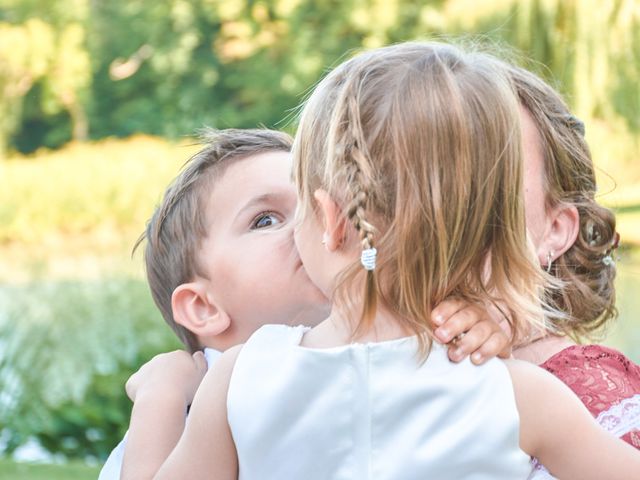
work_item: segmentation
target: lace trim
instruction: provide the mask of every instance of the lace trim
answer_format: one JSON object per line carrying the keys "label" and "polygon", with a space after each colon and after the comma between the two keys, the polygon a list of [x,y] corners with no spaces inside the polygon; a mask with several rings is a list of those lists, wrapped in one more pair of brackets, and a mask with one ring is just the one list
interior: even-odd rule
{"label": "lace trim", "polygon": [[558,480],[554,477],[540,464],[539,464],[536,459],[533,463],[534,468],[529,476],[526,480]]}
{"label": "lace trim", "polygon": [[620,437],[634,430],[640,429],[640,393],[619,402],[618,404],[612,406],[607,410],[600,413],[595,420],[605,429],[617,437]]}

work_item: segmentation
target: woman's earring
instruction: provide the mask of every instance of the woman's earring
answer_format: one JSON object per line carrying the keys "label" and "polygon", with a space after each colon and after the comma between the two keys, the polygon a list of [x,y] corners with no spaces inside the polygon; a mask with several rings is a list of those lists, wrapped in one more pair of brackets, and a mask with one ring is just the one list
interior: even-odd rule
{"label": "woman's earring", "polygon": [[328,236],[326,232],[324,232],[323,235],[321,242],[321,244],[326,246],[328,240]]}
{"label": "woman's earring", "polygon": [[550,273],[552,266],[554,253],[553,251],[549,251],[547,255],[547,261],[546,272],[549,273]]}

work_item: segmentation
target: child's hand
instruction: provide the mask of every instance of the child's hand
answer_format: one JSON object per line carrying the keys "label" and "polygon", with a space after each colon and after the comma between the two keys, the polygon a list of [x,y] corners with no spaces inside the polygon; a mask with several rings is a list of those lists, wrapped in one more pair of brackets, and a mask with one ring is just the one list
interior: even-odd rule
{"label": "child's hand", "polygon": [[207,370],[206,360],[202,352],[197,352],[192,355],[181,350],[157,355],[144,365],[130,377],[125,386],[127,394],[133,402],[143,393],[155,396],[170,395],[184,395],[185,405],[190,405],[197,389]]}
{"label": "child's hand", "polygon": [[474,364],[479,365],[496,356],[508,359],[511,355],[511,343],[507,335],[499,325],[502,319],[497,312],[491,312],[480,306],[456,299],[442,301],[432,312],[431,319],[436,327],[434,333],[437,339],[444,344],[448,344],[448,354],[451,361],[459,362],[471,354],[471,360]]}

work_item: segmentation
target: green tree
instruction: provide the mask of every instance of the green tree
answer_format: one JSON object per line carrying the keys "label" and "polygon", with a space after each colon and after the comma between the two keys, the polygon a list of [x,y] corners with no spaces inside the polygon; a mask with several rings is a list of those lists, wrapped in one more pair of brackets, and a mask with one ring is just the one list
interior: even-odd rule
{"label": "green tree", "polygon": [[[11,0],[0,0],[0,111],[2,118],[0,125],[0,155],[5,151],[11,138],[25,128],[27,120],[32,116],[49,117],[53,118],[61,112],[67,113],[71,125],[70,134],[74,140],[85,140],[88,136],[89,123],[85,107],[91,82],[91,75],[88,52],[86,48],[86,0],[56,0],[52,1],[34,0],[19,1]],[[38,101],[24,105],[27,96],[37,96]]]}

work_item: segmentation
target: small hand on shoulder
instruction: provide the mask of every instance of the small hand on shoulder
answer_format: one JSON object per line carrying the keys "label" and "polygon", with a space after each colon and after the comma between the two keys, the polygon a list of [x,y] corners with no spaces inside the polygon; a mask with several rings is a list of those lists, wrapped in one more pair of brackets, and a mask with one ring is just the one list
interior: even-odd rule
{"label": "small hand on shoulder", "polygon": [[175,351],[156,355],[129,378],[125,387],[128,397],[134,402],[142,396],[148,394],[153,396],[172,395],[184,396],[185,405],[190,405],[199,386],[207,371],[207,364],[204,354],[198,351],[192,355],[182,350]]}
{"label": "small hand on shoulder", "polygon": [[500,326],[501,317],[489,309],[460,299],[450,298],[437,305],[432,311],[431,319],[435,327],[434,333],[437,339],[448,346],[448,355],[450,360],[458,363],[470,355],[472,363],[479,365],[496,356],[500,358],[509,358],[511,354],[511,343],[507,334]]}

